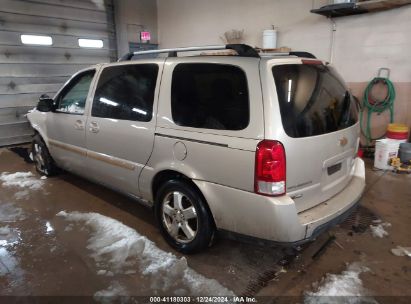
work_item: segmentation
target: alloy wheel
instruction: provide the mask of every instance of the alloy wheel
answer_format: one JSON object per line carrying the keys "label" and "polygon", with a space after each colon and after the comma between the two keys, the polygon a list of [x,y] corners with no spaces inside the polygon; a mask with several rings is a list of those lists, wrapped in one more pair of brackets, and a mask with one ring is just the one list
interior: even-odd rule
{"label": "alloy wheel", "polygon": [[198,229],[198,221],[197,212],[192,202],[184,193],[177,191],[173,191],[166,195],[162,203],[162,220],[165,227],[171,237],[175,240],[181,243],[187,243],[192,241],[196,236]]}

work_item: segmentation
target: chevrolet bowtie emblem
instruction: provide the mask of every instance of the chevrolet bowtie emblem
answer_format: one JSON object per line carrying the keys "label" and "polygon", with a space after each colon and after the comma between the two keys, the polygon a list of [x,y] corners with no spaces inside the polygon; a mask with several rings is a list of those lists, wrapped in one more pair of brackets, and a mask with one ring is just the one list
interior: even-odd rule
{"label": "chevrolet bowtie emblem", "polygon": [[339,141],[340,146],[344,146],[347,145],[348,141],[349,140],[345,137],[342,137]]}

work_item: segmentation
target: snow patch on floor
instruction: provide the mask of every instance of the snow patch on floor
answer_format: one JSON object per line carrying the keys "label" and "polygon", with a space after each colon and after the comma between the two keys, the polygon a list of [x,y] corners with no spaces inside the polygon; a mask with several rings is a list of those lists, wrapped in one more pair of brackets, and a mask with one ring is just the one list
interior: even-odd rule
{"label": "snow patch on floor", "polygon": [[373,236],[374,237],[378,238],[382,238],[389,235],[385,228],[391,227],[391,224],[389,223],[380,223],[377,225],[370,225],[371,232]]}
{"label": "snow patch on floor", "polygon": [[66,226],[64,230],[65,232],[72,231],[73,230],[73,226],[74,225],[70,224]]}
{"label": "snow patch on floor", "polygon": [[[16,244],[19,240],[20,234],[18,230],[14,228],[10,228],[9,226],[3,226],[1,227],[0,228],[0,246],[10,246]],[[0,257],[0,262],[1,260],[1,255]]]}
{"label": "snow patch on floor", "polygon": [[25,216],[22,209],[18,207],[17,207],[12,203],[4,203],[0,201],[0,222],[14,222],[25,219]]}
{"label": "snow patch on floor", "polygon": [[99,270],[98,272],[97,270],[97,275],[108,276],[112,276],[114,275],[111,271],[103,270]]}
{"label": "snow patch on floor", "polygon": [[181,296],[184,295],[194,296],[192,295],[234,296],[233,292],[225,288],[215,280],[206,278],[188,267],[185,257],[179,258],[170,252],[166,252],[158,248],[154,243],[131,228],[114,219],[102,215],[97,213],[89,213],[69,212],[61,211],[56,215],[63,217],[67,220],[72,222],[83,223],[91,229],[92,233],[89,239],[87,248],[91,250],[91,256],[99,266],[106,270],[108,269],[115,274],[125,274],[137,270],[141,275],[149,277],[151,291],[152,290]]}
{"label": "snow patch on floor", "polygon": [[18,263],[15,257],[4,247],[0,246],[0,257],[2,257],[0,265],[0,277],[12,274],[20,273],[21,271],[18,267]]}
{"label": "snow patch on floor", "polygon": [[[304,304],[336,303],[376,303],[374,299],[363,297],[367,294],[367,290],[363,287],[362,282],[359,276],[362,273],[370,270],[366,267],[362,266],[358,263],[353,263],[348,266],[347,269],[340,274],[327,274],[319,284],[319,286],[315,292],[305,292]],[[335,297],[342,297],[340,298],[333,298]],[[344,297],[351,297],[349,298],[342,298]]]}
{"label": "snow patch on floor", "polygon": [[29,199],[29,194],[30,194],[28,190],[22,190],[24,191],[19,191],[14,194],[14,198],[17,200],[25,200]]}
{"label": "snow patch on floor", "polygon": [[395,255],[396,256],[406,256],[411,257],[411,247],[407,247],[397,246],[397,248],[395,248],[391,249],[391,253]]}
{"label": "snow patch on floor", "polygon": [[9,230],[11,229],[7,226],[3,227],[0,227],[0,236],[7,235],[9,234],[11,230]]}
{"label": "snow patch on floor", "polygon": [[29,172],[21,172],[11,173],[5,172],[0,175],[0,181],[3,181],[2,185],[6,187],[12,187],[27,188],[31,190],[39,190],[43,187],[44,183],[43,181],[35,177],[33,173]]}
{"label": "snow patch on floor", "polygon": [[123,297],[127,295],[127,292],[121,284],[115,281],[107,288],[107,289],[99,291],[95,293],[94,298],[97,301],[101,303],[118,303],[118,300],[120,300],[120,297]]}

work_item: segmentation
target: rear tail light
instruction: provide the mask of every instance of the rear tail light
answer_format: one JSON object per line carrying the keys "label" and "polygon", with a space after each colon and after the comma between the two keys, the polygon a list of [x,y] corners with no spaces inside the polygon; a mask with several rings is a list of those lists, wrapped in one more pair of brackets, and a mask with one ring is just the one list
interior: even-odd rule
{"label": "rear tail light", "polygon": [[284,147],[280,142],[271,140],[263,140],[257,145],[255,167],[255,192],[259,194],[271,196],[279,196],[285,194],[286,190],[286,160]]}

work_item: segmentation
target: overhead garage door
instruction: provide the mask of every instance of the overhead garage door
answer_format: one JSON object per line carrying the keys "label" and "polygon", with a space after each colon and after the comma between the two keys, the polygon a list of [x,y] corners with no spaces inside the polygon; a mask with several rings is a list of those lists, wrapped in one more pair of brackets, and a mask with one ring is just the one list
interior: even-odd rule
{"label": "overhead garage door", "polygon": [[[40,95],[45,93],[52,97],[71,74],[81,69],[96,63],[114,61],[117,57],[115,37],[112,0],[0,0],[0,142],[0,146],[8,145],[30,141],[32,131],[25,117],[26,112],[35,106]],[[21,39],[21,35],[28,35],[29,43],[38,43],[38,39],[32,36],[49,36],[52,40],[52,45],[40,45],[24,44]],[[103,46],[95,47],[79,47],[79,39],[96,40]]]}

